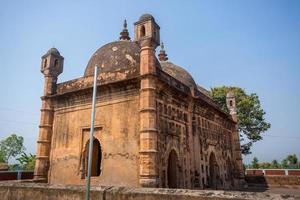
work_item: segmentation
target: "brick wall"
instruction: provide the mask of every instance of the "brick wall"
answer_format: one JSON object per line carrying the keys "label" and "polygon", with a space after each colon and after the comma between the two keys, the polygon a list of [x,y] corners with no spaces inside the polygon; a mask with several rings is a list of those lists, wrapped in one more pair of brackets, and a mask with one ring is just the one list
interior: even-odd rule
{"label": "brick wall", "polygon": [[245,173],[246,173],[247,176],[257,176],[272,175],[276,175],[281,176],[285,175],[292,176],[300,176],[300,169],[246,169]]}

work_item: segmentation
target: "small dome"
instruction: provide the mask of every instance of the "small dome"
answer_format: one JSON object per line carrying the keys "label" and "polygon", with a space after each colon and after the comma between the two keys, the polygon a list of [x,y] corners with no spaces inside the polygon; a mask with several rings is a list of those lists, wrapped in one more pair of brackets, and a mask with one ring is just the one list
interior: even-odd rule
{"label": "small dome", "polygon": [[48,50],[47,54],[51,54],[60,55],[60,53],[57,49],[53,47],[54,48],[52,48]]}
{"label": "small dome", "polygon": [[150,19],[151,21],[151,19],[154,20],[154,18],[151,14],[145,13],[147,14],[143,14],[139,19],[139,21],[143,21],[148,20]]}
{"label": "small dome", "polygon": [[106,44],[97,50],[91,57],[85,70],[84,76],[92,76],[94,73],[94,67],[97,66],[99,67],[99,72],[101,73],[105,72],[109,72],[108,76],[113,79],[123,79],[135,77],[139,75],[140,59],[139,53],[140,49],[137,43],[126,40],[124,41],[118,41]]}
{"label": "small dome", "polygon": [[187,86],[191,88],[197,88],[196,84],[192,76],[186,70],[181,67],[174,64],[170,62],[161,62],[160,64],[162,68],[163,71],[167,73],[171,76],[175,78]]}

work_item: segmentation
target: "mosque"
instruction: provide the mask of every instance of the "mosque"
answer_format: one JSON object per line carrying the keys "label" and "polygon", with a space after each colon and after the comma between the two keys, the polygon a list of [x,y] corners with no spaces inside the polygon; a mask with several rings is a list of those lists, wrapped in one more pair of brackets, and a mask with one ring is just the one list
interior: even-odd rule
{"label": "mosque", "polygon": [[[93,142],[93,155],[91,185],[106,185],[138,187],[186,188],[191,189],[231,189],[240,187],[244,179],[240,144],[237,124],[235,98],[231,92],[227,94],[227,103],[230,113],[224,112],[215,104],[207,90],[196,84],[192,76],[184,68],[169,61],[164,47],[160,42],[160,27],[152,15],[144,13],[134,25],[134,38],[130,39],[126,21],[120,35],[119,40],[106,44],[98,49],[90,58],[82,77],[61,83],[57,82],[59,75],[63,72],[64,58],[56,48],[52,48],[42,57],[41,71],[44,75],[44,93],[41,98],[42,104],[34,179],[52,184],[79,185],[85,184],[87,172],[88,148],[89,142]],[[94,141],[89,141],[94,69],[97,65],[98,67]],[[156,49],[160,45],[160,51],[156,55]]]}

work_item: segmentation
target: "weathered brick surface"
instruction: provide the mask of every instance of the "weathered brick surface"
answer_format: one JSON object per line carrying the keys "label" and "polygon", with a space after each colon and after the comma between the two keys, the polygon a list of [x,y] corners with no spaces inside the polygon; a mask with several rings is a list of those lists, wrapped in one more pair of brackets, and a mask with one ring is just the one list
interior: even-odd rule
{"label": "weathered brick surface", "polygon": [[[180,199],[187,200],[225,200],[229,199],[233,200],[252,199],[250,200],[261,199],[267,200],[276,199],[283,199],[290,200],[300,198],[299,196],[290,195],[268,194],[263,193],[243,192],[213,191],[215,190],[198,190],[176,189],[148,188],[136,188],[114,187],[92,187],[91,192],[91,200],[123,200],[127,199],[134,200],[176,200]],[[85,196],[85,188],[82,186],[64,186],[43,184],[31,183],[2,182],[0,185],[0,196],[2,200],[37,200],[41,199],[46,200],[82,200]]]}
{"label": "weathered brick surface", "polygon": [[285,175],[285,170],[266,170],[265,173],[265,175]]}
{"label": "weathered brick surface", "polygon": [[288,170],[288,175],[295,176],[300,176],[300,170]]}
{"label": "weathered brick surface", "polygon": [[92,89],[94,67],[98,65],[98,82],[96,102],[94,142],[97,148],[93,149],[92,175],[91,184],[136,187],[156,187],[202,189],[206,188],[221,189],[238,188],[243,185],[243,170],[239,138],[235,119],[236,117],[234,96],[230,95],[230,113],[223,112],[203,89],[199,90],[192,76],[184,69],[170,62],[164,63],[158,61],[155,51],[160,42],[159,26],[152,15],[143,15],[135,25],[135,36],[134,41],[124,39],[120,41],[110,43],[100,48],[92,57],[87,67],[83,77],[63,83],[57,84],[58,75],[63,71],[63,58],[57,49],[52,48],[42,58],[42,64],[41,68],[45,79],[37,152],[37,159],[34,176],[36,180],[57,184],[84,185],[87,172],[87,168]]}

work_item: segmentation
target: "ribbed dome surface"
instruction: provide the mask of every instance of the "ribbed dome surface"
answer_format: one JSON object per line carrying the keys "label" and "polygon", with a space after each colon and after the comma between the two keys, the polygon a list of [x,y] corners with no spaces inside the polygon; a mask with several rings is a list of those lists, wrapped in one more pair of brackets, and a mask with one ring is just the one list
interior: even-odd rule
{"label": "ribbed dome surface", "polygon": [[181,82],[190,87],[192,87],[197,88],[196,84],[192,76],[186,70],[181,67],[174,64],[170,62],[161,62],[160,64],[162,68],[163,72],[164,71]]}
{"label": "ribbed dome surface", "polygon": [[94,74],[94,67],[97,65],[99,68],[99,72],[123,73],[126,78],[134,77],[139,75],[140,59],[139,53],[140,49],[138,45],[134,42],[128,41],[118,41],[110,43],[103,46],[96,51],[92,56],[89,61],[85,71],[84,76],[90,76]]}

